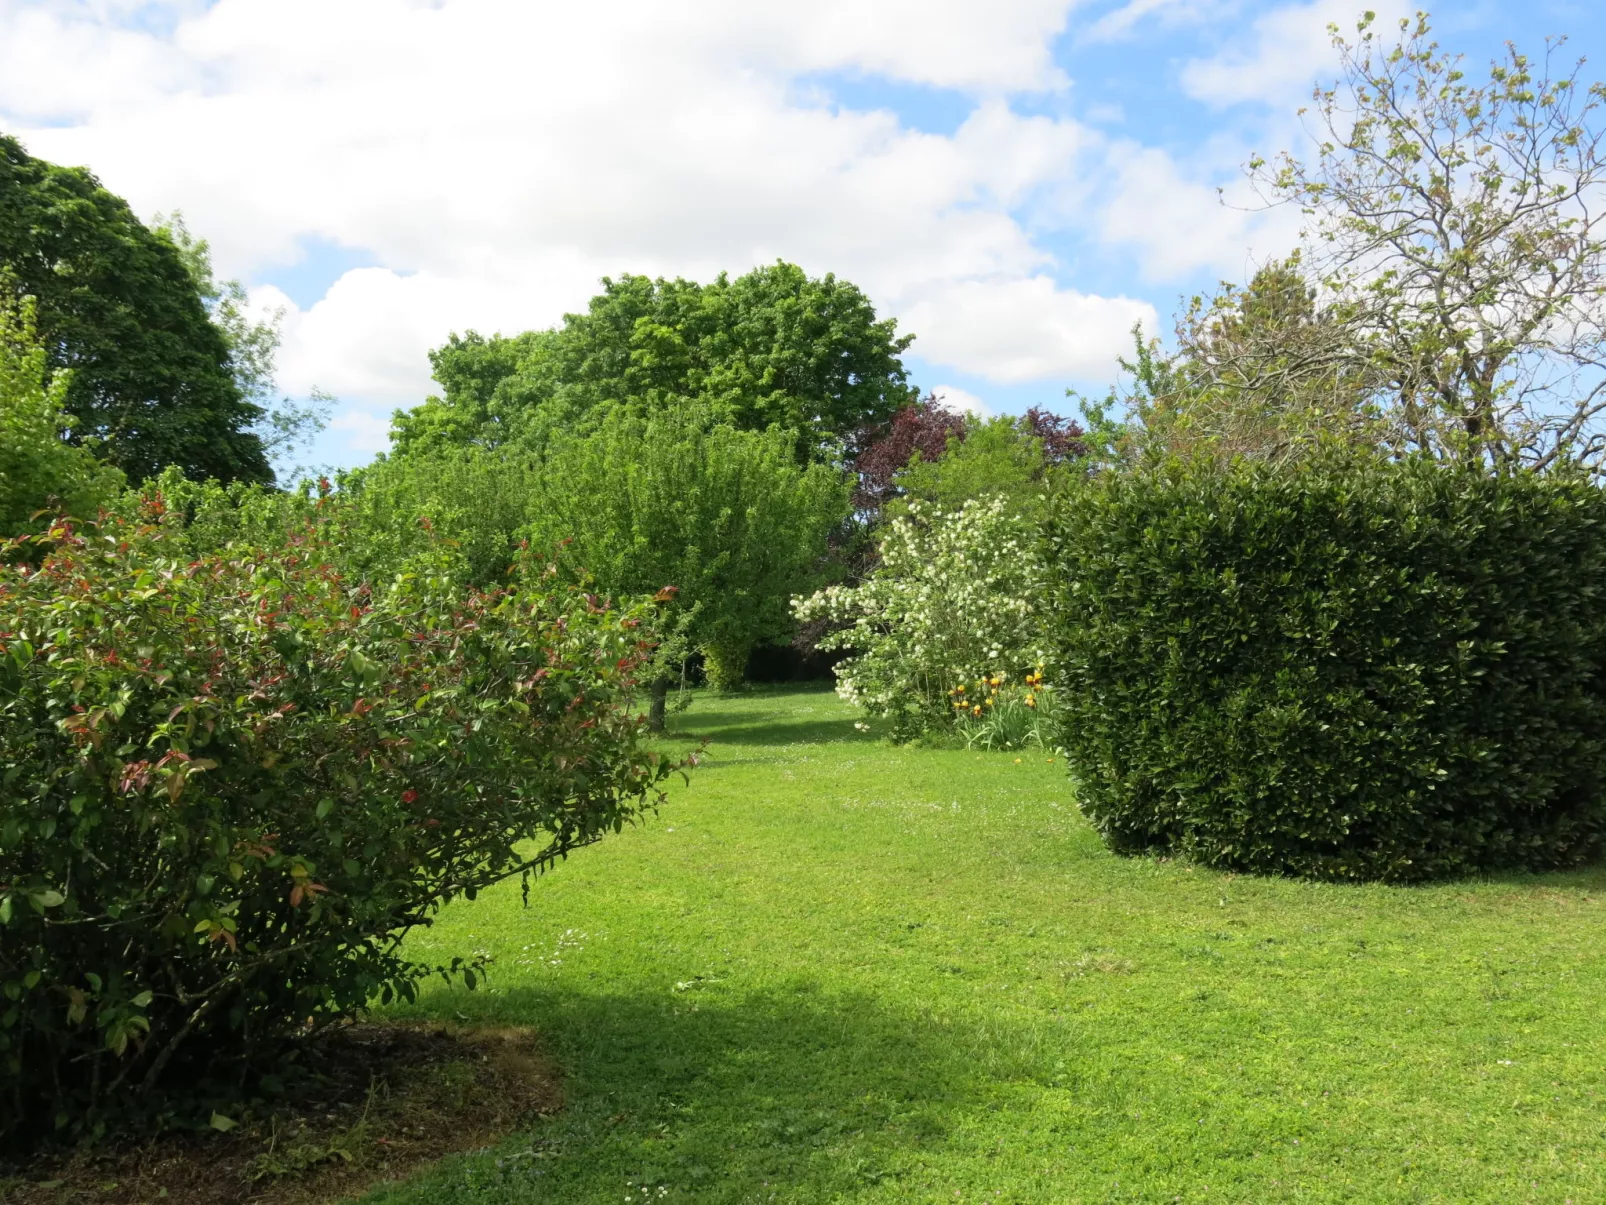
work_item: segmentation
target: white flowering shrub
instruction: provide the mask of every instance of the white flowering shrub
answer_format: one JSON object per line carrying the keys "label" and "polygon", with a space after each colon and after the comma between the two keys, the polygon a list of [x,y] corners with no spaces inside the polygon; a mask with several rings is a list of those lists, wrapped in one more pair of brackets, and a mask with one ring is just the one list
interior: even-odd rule
{"label": "white flowering shrub", "polygon": [[1014,679],[1043,665],[1044,646],[1034,602],[1042,571],[1032,523],[1010,512],[1002,499],[983,499],[951,512],[911,502],[908,515],[889,522],[880,543],[881,562],[868,580],[857,587],[831,587],[792,603],[801,621],[827,620],[844,626],[821,639],[819,647],[853,654],[837,666],[838,694],[871,714],[891,720],[895,735],[905,738],[953,724],[952,690],[985,675],[1001,673]]}

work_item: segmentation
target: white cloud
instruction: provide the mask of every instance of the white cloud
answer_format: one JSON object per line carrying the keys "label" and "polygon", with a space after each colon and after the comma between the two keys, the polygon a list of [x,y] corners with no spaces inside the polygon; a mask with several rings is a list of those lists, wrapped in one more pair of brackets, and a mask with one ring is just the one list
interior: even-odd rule
{"label": "white cloud", "polygon": [[1039,275],[1021,279],[961,281],[946,285],[914,304],[908,311],[912,328],[931,333],[930,344],[921,350],[926,358],[957,369],[980,363],[988,367],[978,374],[1003,384],[1048,379],[1084,379],[1110,376],[1115,369],[1117,357],[1129,347],[1131,325],[1140,321],[1153,330],[1158,316],[1149,303],[1122,297],[1109,299],[1063,290],[1047,277]]}
{"label": "white cloud", "polygon": [[940,384],[930,390],[932,396],[941,407],[955,413],[969,414],[982,419],[992,418],[996,412],[977,396],[956,386]]}
{"label": "white cloud", "polygon": [[1218,0],[1128,0],[1125,4],[1106,13],[1091,25],[1082,35],[1084,41],[1091,43],[1120,41],[1129,38],[1140,24],[1151,19],[1162,24],[1198,23],[1218,18],[1226,6]]}
{"label": "white cloud", "polygon": [[[922,360],[999,383],[1107,377],[1134,321],[1156,324],[1147,302],[1066,287],[1048,245],[1069,229],[1133,249],[1156,280],[1240,256],[1250,227],[1220,213],[1206,173],[1101,134],[1068,117],[1024,116],[1009,98],[1069,88],[1051,52],[1078,0],[821,0],[806,6],[708,0],[674,6],[642,0],[590,6],[526,0],[0,0],[0,122],[46,159],[89,165],[142,214],[181,208],[226,275],[251,276],[294,261],[307,239],[371,251],[376,266],[349,271],[304,310],[269,288],[255,299],[286,308],[280,385],[298,395],[317,384],[346,400],[333,425],[366,449],[389,406],[413,404],[432,389],[425,352],[452,330],[512,331],[547,325],[586,302],[599,276],[629,271],[707,277],[782,258],[852,279],[917,336]],[[888,111],[862,112],[800,99],[799,87],[833,74],[875,76],[968,93],[974,110],[951,136],[911,130]],[[1133,0],[1129,18],[1176,19],[1175,4]]]}
{"label": "white cloud", "polygon": [[1292,105],[1309,96],[1314,80],[1333,71],[1337,62],[1328,27],[1335,24],[1346,38],[1353,40],[1357,21],[1367,7],[1377,14],[1376,29],[1390,32],[1396,20],[1408,14],[1412,6],[1396,0],[1315,0],[1272,10],[1254,21],[1247,46],[1236,46],[1218,56],[1189,62],[1182,71],[1182,85],[1189,95],[1219,106],[1252,101],[1273,105]]}
{"label": "white cloud", "polygon": [[1243,207],[1247,203],[1236,172],[1218,171],[1215,176],[1232,184],[1236,204],[1225,204],[1209,177],[1189,172],[1169,154],[1128,141],[1112,146],[1108,160],[1114,184],[1102,211],[1100,229],[1108,241],[1129,245],[1137,251],[1144,276],[1154,280],[1173,279],[1202,268],[1232,279],[1241,275],[1263,230],[1263,216]]}
{"label": "white cloud", "polygon": [[[305,238],[370,249],[380,267],[349,273],[304,313],[290,307],[281,369],[287,389],[314,382],[342,394],[414,401],[428,386],[424,350],[455,328],[521,329],[550,323],[585,301],[600,274],[635,271],[706,276],[783,257],[856,280],[892,313],[939,282],[1028,276],[1049,260],[1011,210],[1068,178],[1090,140],[1075,121],[1017,115],[996,94],[1066,86],[1049,52],[1072,0],[1009,0],[984,7],[957,0],[830,0],[803,8],[710,0],[691,8],[632,0],[611,6],[534,4],[502,0],[233,0],[172,6],[152,25],[151,6],[0,2],[0,113],[40,156],[89,165],[142,213],[178,208],[211,241],[222,272],[245,275],[294,260]],[[816,71],[863,72],[974,92],[977,109],[951,138],[901,128],[894,116],[796,104],[789,81]],[[924,329],[920,351],[977,372],[1000,371]]]}
{"label": "white cloud", "polygon": [[366,410],[352,408],[343,410],[330,420],[330,428],[345,435],[347,444],[352,450],[369,455],[388,450],[390,421],[388,414],[383,416]]}

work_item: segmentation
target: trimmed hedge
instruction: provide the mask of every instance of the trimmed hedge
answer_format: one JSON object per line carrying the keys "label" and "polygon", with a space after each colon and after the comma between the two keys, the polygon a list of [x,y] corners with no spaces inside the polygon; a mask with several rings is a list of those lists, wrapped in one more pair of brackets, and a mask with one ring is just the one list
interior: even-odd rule
{"label": "trimmed hedge", "polygon": [[1126,475],[1109,474],[1064,497],[1047,524],[1048,616],[1065,707],[1062,737],[1083,809],[1116,851],[1170,850],[1221,868],[1342,880],[1408,881],[1504,869],[1542,870],[1576,864],[1601,850],[1606,814],[1606,493],[1583,480],[1525,475],[1497,476],[1423,461],[1390,465],[1329,463],[1291,469],[1178,461]]}

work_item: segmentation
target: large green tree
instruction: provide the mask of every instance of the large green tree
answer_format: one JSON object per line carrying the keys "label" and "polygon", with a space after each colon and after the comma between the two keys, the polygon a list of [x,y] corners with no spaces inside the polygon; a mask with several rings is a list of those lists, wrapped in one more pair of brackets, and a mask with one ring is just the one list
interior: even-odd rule
{"label": "large green tree", "polygon": [[455,335],[430,357],[443,394],[395,418],[392,437],[398,453],[474,444],[493,448],[514,438],[539,439],[551,430],[593,426],[615,404],[650,408],[692,398],[719,421],[749,431],[777,426],[795,434],[799,459],[823,459],[864,426],[883,422],[916,397],[900,358],[913,336],[897,335],[895,319],[878,319],[869,300],[857,287],[832,275],[813,279],[797,266],[779,262],[732,279],[722,275],[709,284],[635,276],[607,279],[584,313],[569,314],[555,330],[508,336]]}
{"label": "large green tree", "polygon": [[13,294],[36,296],[39,334],[48,350],[51,370],[71,369],[64,407],[74,418],[73,439],[94,439],[101,455],[138,481],[174,464],[191,477],[270,482],[272,474],[261,438],[253,429],[263,418],[262,409],[241,393],[224,333],[213,322],[175,243],[142,225],[127,205],[83,169],[61,167],[30,156],[16,139],[0,134],[0,260],[14,273]]}
{"label": "large green tree", "polygon": [[610,596],[624,598],[675,586],[687,647],[702,649],[711,682],[721,687],[739,684],[752,646],[791,633],[790,597],[817,587],[830,533],[849,514],[850,486],[845,474],[826,465],[797,465],[791,436],[778,426],[759,433],[708,422],[707,416],[690,407],[666,407],[645,415],[616,407],[591,434],[555,436],[529,486],[526,533],[534,550],[551,552],[560,563]]}
{"label": "large green tree", "polygon": [[421,549],[437,557],[441,536],[457,558],[454,571],[478,585],[503,578],[520,542],[552,560],[567,578],[617,600],[655,594],[664,589],[655,713],[661,718],[665,684],[691,652],[702,651],[710,678],[723,687],[739,683],[752,646],[792,634],[789,598],[817,587],[828,562],[828,538],[850,512],[851,482],[833,466],[797,463],[793,435],[779,427],[757,433],[714,421],[703,408],[683,403],[651,409],[609,407],[592,429],[556,431],[537,451],[517,445],[499,448],[450,448],[387,458],[345,478],[338,521],[347,525],[343,542],[354,575],[378,582],[410,569]]}

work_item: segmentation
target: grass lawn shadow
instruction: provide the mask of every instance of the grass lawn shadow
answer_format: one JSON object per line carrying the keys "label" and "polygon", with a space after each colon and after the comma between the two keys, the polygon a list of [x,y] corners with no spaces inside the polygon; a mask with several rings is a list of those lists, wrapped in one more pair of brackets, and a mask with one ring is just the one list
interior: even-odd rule
{"label": "grass lawn shadow", "polygon": [[517,989],[497,998],[495,1016],[529,1018],[547,1036],[567,1079],[567,1109],[487,1155],[449,1160],[429,1177],[366,1197],[367,1203],[594,1202],[668,1198],[712,1203],[780,1200],[826,1201],[920,1176],[922,1155],[941,1146],[954,1120],[980,1105],[990,1074],[976,1065],[977,1039],[931,1018],[899,1014],[866,995],[826,995],[809,985],[757,993],[725,992],[717,981],[693,981],[650,995],[585,995]]}
{"label": "grass lawn shadow", "polygon": [[875,742],[880,738],[873,732],[855,729],[852,721],[827,720],[779,723],[751,722],[754,718],[750,711],[740,716],[749,723],[734,724],[735,716],[710,710],[694,712],[694,723],[685,722],[671,729],[669,736],[691,738],[710,737],[715,743],[748,746],[782,746],[800,744],[851,742]]}
{"label": "grass lawn shadow", "polygon": [[845,742],[876,742],[882,734],[855,712],[822,715],[812,710],[801,713],[782,696],[769,706],[764,693],[756,692],[748,696],[706,697],[670,722],[669,738],[709,738],[716,743],[749,746],[780,746]]}

